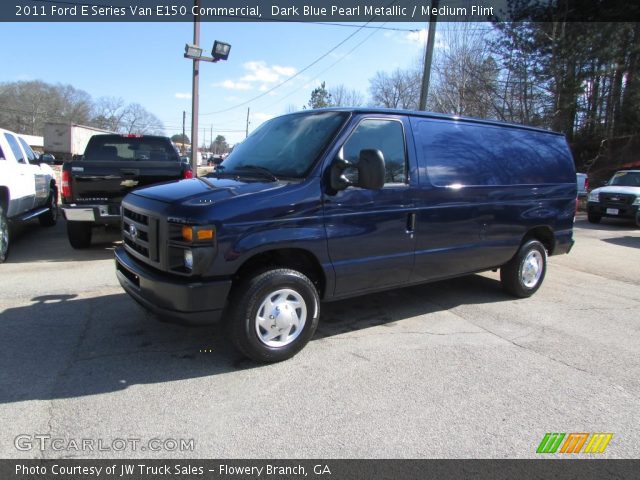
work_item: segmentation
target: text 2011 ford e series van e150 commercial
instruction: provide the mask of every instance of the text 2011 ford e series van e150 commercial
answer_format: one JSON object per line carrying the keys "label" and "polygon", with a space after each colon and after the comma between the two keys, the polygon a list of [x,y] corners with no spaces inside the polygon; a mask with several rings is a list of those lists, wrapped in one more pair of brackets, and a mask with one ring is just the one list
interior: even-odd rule
{"label": "text 2011 ford e series van e150 commercial", "polygon": [[570,252],[576,199],[575,168],[564,136],[535,128],[418,112],[366,109],[325,109],[299,112],[272,119],[258,128],[228,157],[216,172],[203,177],[135,190],[126,196],[122,205],[123,246],[116,250],[117,277],[126,291],[144,307],[162,317],[202,324],[224,319],[234,343],[244,354],[258,361],[281,361],[294,355],[312,338],[320,317],[321,302],[499,268],[504,290],[518,297],[529,297],[540,287],[546,272],[547,256]]}

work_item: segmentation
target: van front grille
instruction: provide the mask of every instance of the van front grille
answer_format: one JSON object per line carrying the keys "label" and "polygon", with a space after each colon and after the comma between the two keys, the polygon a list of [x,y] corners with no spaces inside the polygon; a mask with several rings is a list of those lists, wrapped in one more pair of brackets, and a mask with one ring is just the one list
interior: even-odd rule
{"label": "van front grille", "polygon": [[158,235],[158,220],[130,206],[123,206],[122,212],[123,214],[122,229],[123,241],[125,248],[137,258],[155,266],[159,262]]}

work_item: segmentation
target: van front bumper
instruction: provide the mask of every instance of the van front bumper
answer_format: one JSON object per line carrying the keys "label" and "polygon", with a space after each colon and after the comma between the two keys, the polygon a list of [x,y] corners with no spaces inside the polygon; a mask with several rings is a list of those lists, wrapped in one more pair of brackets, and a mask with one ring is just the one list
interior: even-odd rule
{"label": "van front bumper", "polygon": [[199,281],[195,282],[163,274],[145,267],[128,255],[124,247],[119,247],[115,251],[116,275],[121,285],[128,294],[142,306],[164,320],[193,325],[204,325],[218,322],[222,315],[231,286],[231,280]]}

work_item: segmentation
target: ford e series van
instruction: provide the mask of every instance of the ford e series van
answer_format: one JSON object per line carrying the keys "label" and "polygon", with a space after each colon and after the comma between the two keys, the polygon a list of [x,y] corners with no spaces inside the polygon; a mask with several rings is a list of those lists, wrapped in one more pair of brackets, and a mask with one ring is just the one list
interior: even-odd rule
{"label": "ford e series van", "polygon": [[504,290],[515,297],[528,297],[538,290],[545,276],[548,256],[568,253],[573,245],[572,232],[577,192],[573,159],[563,135],[523,126],[417,112],[368,109],[325,109],[299,112],[272,119],[259,127],[210,175],[136,190],[125,197],[122,206],[123,246],[116,250],[117,277],[125,290],[144,307],[161,317],[201,324],[223,319],[237,348],[253,360],[268,362],[284,360],[299,352],[312,337],[320,319],[322,302],[499,268]]}

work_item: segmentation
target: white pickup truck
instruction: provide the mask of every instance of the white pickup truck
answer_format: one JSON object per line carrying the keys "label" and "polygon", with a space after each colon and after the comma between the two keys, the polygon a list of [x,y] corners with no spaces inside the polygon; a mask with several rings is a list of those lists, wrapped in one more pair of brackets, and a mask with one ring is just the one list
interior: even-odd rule
{"label": "white pickup truck", "polygon": [[20,222],[30,220],[37,216],[42,226],[52,226],[56,224],[58,217],[58,193],[53,170],[46,162],[52,162],[54,158],[50,155],[37,156],[23,138],[11,131],[0,129],[0,264],[6,260],[9,252],[10,241],[9,222]]}

